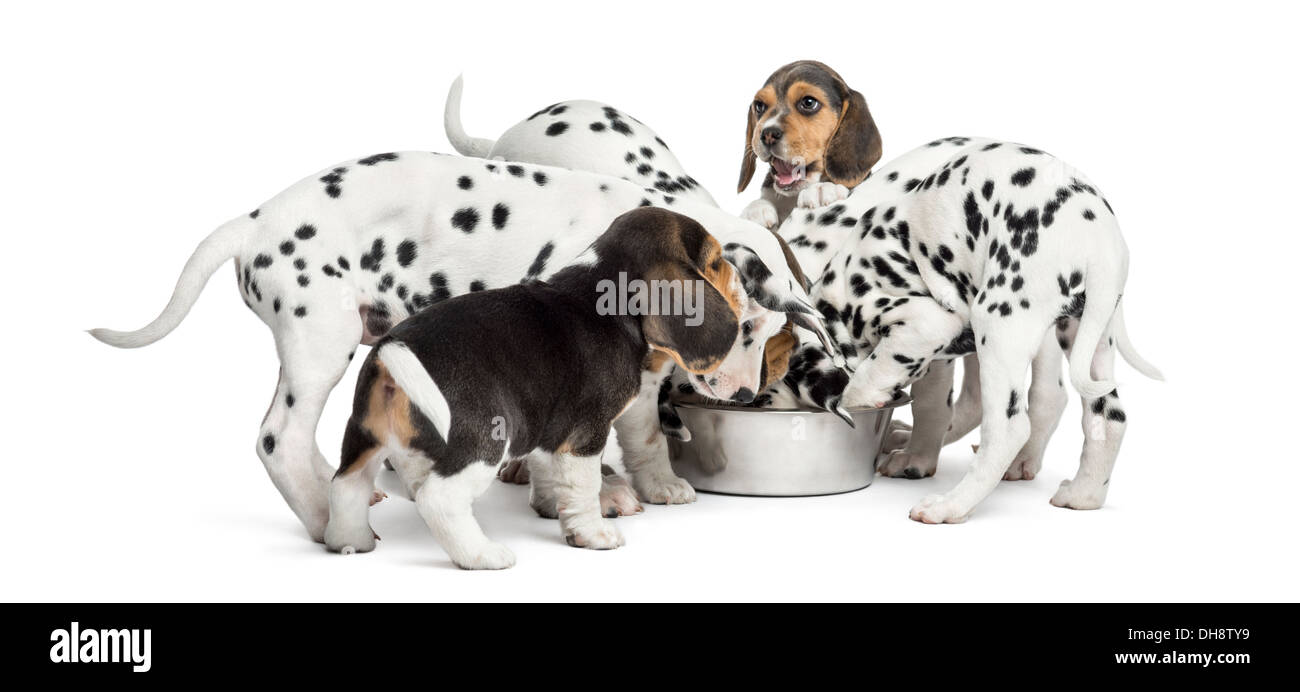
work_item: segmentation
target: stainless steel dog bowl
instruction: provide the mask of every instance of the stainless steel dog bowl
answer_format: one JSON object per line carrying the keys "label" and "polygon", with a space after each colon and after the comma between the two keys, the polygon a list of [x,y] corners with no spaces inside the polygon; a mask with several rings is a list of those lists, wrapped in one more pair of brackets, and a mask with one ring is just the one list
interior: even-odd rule
{"label": "stainless steel dog bowl", "polygon": [[716,493],[759,496],[806,496],[848,492],[868,487],[874,478],[876,458],[887,434],[894,409],[911,401],[906,397],[894,400],[880,409],[866,408],[849,409],[854,428],[835,415],[819,410],[789,409],[762,409],[677,403],[678,414],[693,437],[688,443],[670,438],[669,447],[674,470],[698,490]]}

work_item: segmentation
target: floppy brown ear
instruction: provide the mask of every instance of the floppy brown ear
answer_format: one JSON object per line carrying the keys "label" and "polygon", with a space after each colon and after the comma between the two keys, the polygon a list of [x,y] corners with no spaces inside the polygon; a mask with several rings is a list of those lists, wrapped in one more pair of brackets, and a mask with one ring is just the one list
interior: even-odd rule
{"label": "floppy brown ear", "polygon": [[792,250],[786,241],[774,230],[772,232],[776,238],[783,252],[787,265],[795,279],[797,280],[805,292],[811,292],[811,283],[804,273]]}
{"label": "floppy brown ear", "polygon": [[858,91],[850,91],[850,95],[845,104],[844,111],[826,147],[824,170],[830,181],[852,188],[862,181],[882,156],[882,142],[880,134],[869,111],[864,97]]}
{"label": "floppy brown ear", "polygon": [[696,374],[710,372],[719,366],[733,346],[739,334],[739,315],[737,307],[727,300],[709,278],[692,264],[670,263],[654,268],[647,277],[652,280],[672,281],[692,294],[695,314],[674,314],[674,310],[660,310],[661,314],[646,314],[641,319],[643,335],[651,348],[665,353],[686,371]]}
{"label": "floppy brown ear", "polygon": [[748,109],[747,124],[742,162],[737,192],[741,193],[746,189],[751,181],[756,169],[756,156],[752,148],[752,139],[757,119],[752,103]]}
{"label": "floppy brown ear", "polygon": [[783,379],[788,370],[789,360],[798,341],[794,333],[794,322],[788,318],[786,323],[778,333],[769,338],[764,347],[764,358],[762,370],[760,391],[764,390]]}

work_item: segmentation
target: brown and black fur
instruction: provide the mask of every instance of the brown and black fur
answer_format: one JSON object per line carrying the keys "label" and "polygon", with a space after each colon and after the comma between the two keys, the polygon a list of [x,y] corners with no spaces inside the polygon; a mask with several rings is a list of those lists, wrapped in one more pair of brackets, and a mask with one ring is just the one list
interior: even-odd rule
{"label": "brown and black fur", "polygon": [[[738,336],[739,296],[731,294],[732,272],[717,242],[695,221],[670,211],[647,207],[621,215],[594,243],[595,264],[569,266],[545,282],[533,281],[499,289],[466,294],[434,305],[395,326],[364,361],[344,439],[339,476],[347,474],[392,440],[432,460],[432,471],[446,478],[476,462],[498,463],[501,459],[522,457],[535,450],[593,456],[603,450],[611,424],[638,394],[641,370],[667,357],[692,373],[709,372],[721,362]],[[632,279],[704,280],[703,323],[688,327],[685,315],[598,315],[596,286],[605,279],[617,282],[620,271]],[[403,344],[421,361],[451,409],[450,439],[444,440],[430,420],[407,399],[378,358],[379,347],[394,340]]]}
{"label": "brown and black fur", "polygon": [[[820,173],[820,180],[837,183],[852,188],[862,181],[882,156],[881,136],[862,94],[850,88],[837,72],[819,61],[802,60],[785,65],[774,72],[757,92],[748,110],[745,146],[737,192],[743,192],[755,174],[757,159],[754,149],[755,135],[770,127],[777,129],[790,149],[790,159],[800,155],[806,161],[810,180],[814,173]],[[806,96],[812,96],[823,106],[811,115],[802,114],[796,106]],[[770,170],[763,184],[765,191],[773,187],[773,177]],[[761,114],[754,106],[763,103]],[[782,120],[779,126],[771,125],[778,119]]]}

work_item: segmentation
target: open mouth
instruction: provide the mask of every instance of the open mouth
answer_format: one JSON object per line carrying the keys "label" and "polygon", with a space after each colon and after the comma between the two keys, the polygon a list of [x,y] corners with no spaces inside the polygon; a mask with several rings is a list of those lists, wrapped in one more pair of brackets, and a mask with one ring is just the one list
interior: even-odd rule
{"label": "open mouth", "polygon": [[775,185],[788,192],[806,179],[806,165],[792,163],[772,156],[770,163]]}

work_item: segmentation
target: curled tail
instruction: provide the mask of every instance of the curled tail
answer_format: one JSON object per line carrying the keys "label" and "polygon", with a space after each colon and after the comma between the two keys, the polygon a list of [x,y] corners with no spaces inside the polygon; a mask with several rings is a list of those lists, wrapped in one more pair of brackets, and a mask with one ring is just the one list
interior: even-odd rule
{"label": "curled tail", "polygon": [[1094,381],[1091,375],[1091,365],[1099,344],[1116,312],[1124,278],[1124,272],[1101,272],[1094,267],[1087,275],[1085,286],[1086,299],[1072,349],[1069,365],[1070,378],[1075,389],[1083,397],[1089,399],[1099,398],[1117,388],[1113,380]]}
{"label": "curled tail", "polygon": [[1131,366],[1142,374],[1152,379],[1163,381],[1164,377],[1160,370],[1140,356],[1130,342],[1124,321],[1121,302],[1116,308],[1112,323],[1113,333],[1119,353]]}
{"label": "curled tail", "polygon": [[449,406],[440,390],[418,358],[412,353],[406,345],[395,341],[390,341],[378,349],[377,356],[395,382],[422,413],[429,418],[444,441],[449,440],[451,417]]}
{"label": "curled tail", "polygon": [[254,222],[246,216],[242,216],[219,227],[200,243],[191,256],[182,272],[169,302],[162,312],[149,324],[135,331],[119,331],[101,328],[89,330],[90,334],[98,340],[118,348],[136,348],[151,344],[161,339],[175,329],[183,320],[197,300],[211,275],[229,259],[237,255],[255,226]]}
{"label": "curled tail", "polygon": [[1072,350],[1069,366],[1071,382],[1081,396],[1090,399],[1100,398],[1117,388],[1114,380],[1094,381],[1091,376],[1091,363],[1101,340],[1109,329],[1123,358],[1142,374],[1157,380],[1164,380],[1160,371],[1141,357],[1128,340],[1120,301],[1123,282],[1123,272],[1115,273],[1090,272],[1085,284],[1086,300]]}
{"label": "curled tail", "polygon": [[458,76],[453,82],[449,90],[444,111],[444,127],[446,135],[455,150],[462,155],[481,158],[486,158],[495,144],[494,140],[471,137],[464,130],[460,121],[461,99],[463,88],[463,76]]}

